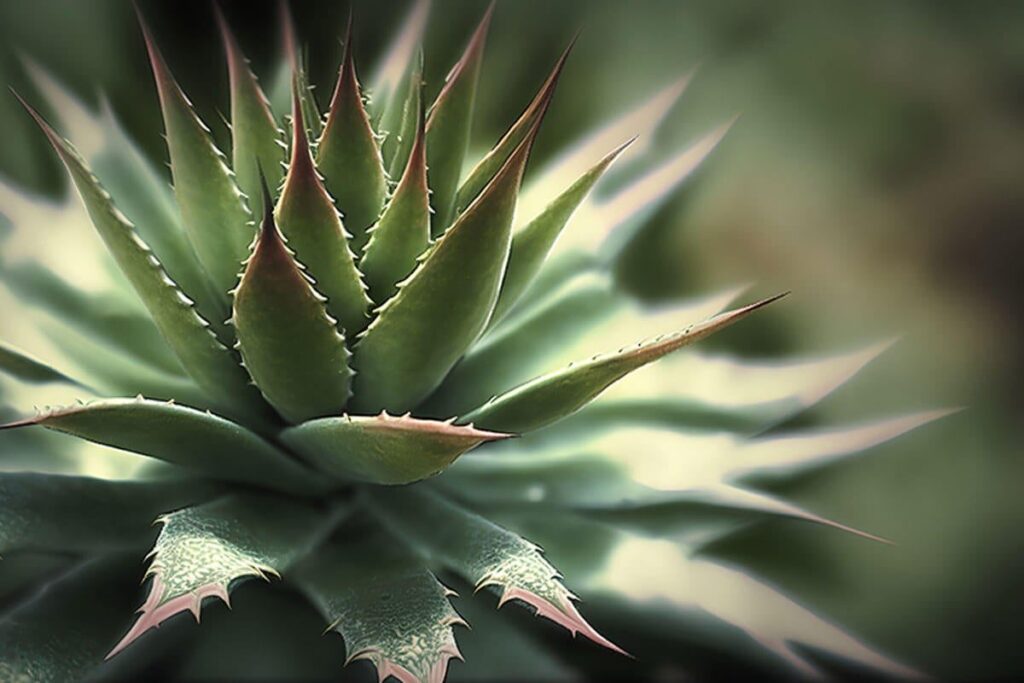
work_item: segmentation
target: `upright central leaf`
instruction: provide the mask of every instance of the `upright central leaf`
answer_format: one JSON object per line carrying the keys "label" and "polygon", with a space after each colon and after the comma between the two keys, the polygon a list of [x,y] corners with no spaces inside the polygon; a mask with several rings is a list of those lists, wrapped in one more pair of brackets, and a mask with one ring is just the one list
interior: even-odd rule
{"label": "upright central leaf", "polygon": [[487,187],[426,255],[420,267],[402,284],[398,293],[379,309],[378,316],[364,333],[355,350],[356,398],[358,410],[403,412],[412,408],[437,387],[454,364],[477,338],[487,324],[497,298],[511,243],[511,222],[522,176],[537,129],[536,125]]}
{"label": "upright central leaf", "polygon": [[243,359],[251,375],[269,402],[288,420],[296,422],[341,412],[349,396],[351,372],[348,366],[349,353],[334,321],[327,314],[322,296],[314,290],[285,244],[274,222],[269,192],[264,185],[264,217],[261,231],[235,294],[233,318]]}
{"label": "upright central leaf", "polygon": [[387,180],[380,151],[367,113],[364,106],[354,65],[350,24],[345,43],[345,55],[323,133],[319,142],[317,164],[324,176],[327,187],[344,215],[345,223],[353,235],[353,247],[358,252],[366,242],[366,232],[369,226],[376,221],[384,205],[387,193]]}

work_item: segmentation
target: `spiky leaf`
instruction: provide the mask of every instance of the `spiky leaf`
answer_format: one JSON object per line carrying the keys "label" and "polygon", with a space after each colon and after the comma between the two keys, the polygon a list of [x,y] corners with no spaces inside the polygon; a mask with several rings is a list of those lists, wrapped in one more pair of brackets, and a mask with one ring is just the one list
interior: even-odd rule
{"label": "spiky leaf", "polygon": [[241,352],[247,369],[266,398],[286,419],[295,422],[339,412],[344,408],[350,394],[351,371],[348,366],[349,353],[335,320],[328,316],[322,295],[317,292],[300,269],[275,225],[269,191],[264,186],[265,212],[261,230],[234,297],[233,323],[236,328]]}
{"label": "spiky leaf", "polygon": [[356,399],[359,409],[366,412],[384,409],[401,412],[412,408],[435,388],[459,358],[482,332],[493,310],[508,256],[511,234],[511,222],[520,183],[536,130],[536,126],[480,196],[423,257],[421,265],[402,285],[398,293],[379,309],[377,317],[364,333],[355,349]]}
{"label": "spiky leaf", "polygon": [[396,99],[390,104],[381,121],[381,132],[385,136],[381,146],[383,159],[390,177],[395,178],[400,177],[408,162],[421,122],[425,122],[424,114],[425,108],[423,89],[423,55],[421,50],[417,54],[404,84],[404,97],[400,100]]}
{"label": "spiky leaf", "polygon": [[342,479],[352,479],[382,484],[405,484],[432,476],[446,468],[459,456],[481,443],[506,438],[511,435],[484,431],[437,421],[416,419],[409,416],[395,417],[383,413],[374,417],[346,416],[314,420],[286,430],[281,435],[282,441],[302,454],[319,469]]}
{"label": "spiky leaf", "polygon": [[178,613],[190,610],[198,622],[203,599],[216,596],[229,605],[229,592],[240,580],[256,577],[265,579],[270,575],[278,576],[307,553],[322,532],[322,519],[316,510],[293,501],[265,496],[247,495],[231,497],[164,515],[157,520],[164,526],[151,554],[153,559],[147,573],[151,580],[149,593],[138,620],[110,652],[108,658],[116,655],[146,632]]}
{"label": "spiky leaf", "polygon": [[336,201],[344,217],[345,224],[353,235],[353,250],[360,252],[367,239],[366,231],[379,217],[387,195],[387,179],[379,147],[363,102],[355,69],[350,23],[345,42],[345,54],[323,132],[318,145],[317,166],[324,177],[327,188]]}

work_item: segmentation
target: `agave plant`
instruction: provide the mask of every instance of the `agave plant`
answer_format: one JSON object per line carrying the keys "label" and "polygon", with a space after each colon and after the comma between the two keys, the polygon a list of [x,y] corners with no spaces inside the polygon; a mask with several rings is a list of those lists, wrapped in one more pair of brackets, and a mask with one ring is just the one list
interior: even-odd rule
{"label": "agave plant", "polygon": [[[0,577],[0,597],[25,596],[0,622],[0,680],[50,681],[98,675],[174,631],[149,632],[183,611],[199,616],[207,597],[224,601],[245,579],[277,577],[294,589],[277,609],[285,621],[289,602],[308,601],[343,639],[347,659],[369,659],[380,679],[441,681],[464,639],[486,652],[489,637],[525,653],[502,661],[498,676],[528,675],[553,657],[448,586],[484,589],[617,653],[644,647],[645,630],[698,640],[797,674],[819,672],[811,648],[899,675],[910,672],[740,568],[701,551],[711,542],[770,515],[809,521],[872,537],[758,490],[751,478],[799,472],[867,449],[939,416],[935,411],[839,429],[778,433],[767,429],[812,406],[884,350],[884,344],[828,359],[751,362],[681,349],[744,318],[778,296],[723,312],[739,288],[651,311],[618,290],[609,268],[649,213],[684,181],[721,139],[725,125],[657,165],[648,162],[651,133],[685,87],[685,78],[578,141],[546,168],[525,170],[568,54],[567,50],[501,139],[473,164],[471,122],[491,11],[487,13],[428,107],[419,44],[428,8],[419,2],[364,88],[358,79],[350,35],[326,116],[320,110],[285,10],[283,66],[267,98],[220,14],[230,80],[231,157],[225,160],[143,25],[164,121],[174,192],[121,128],[109,107],[96,115],[33,64],[28,68],[77,149],[26,104],[68,171],[96,232],[83,225],[77,202],[56,203],[0,184],[0,200],[10,223],[3,250],[2,410],[13,415],[0,452]],[[607,614],[660,613],[617,630],[625,642],[617,646],[580,615],[571,586]],[[130,614],[140,550],[153,540],[152,520],[161,526],[149,556],[147,597],[133,623]],[[594,190],[615,159],[633,159],[611,191]],[[66,557],[52,582],[23,557]],[[457,607],[486,628],[469,633]]]}

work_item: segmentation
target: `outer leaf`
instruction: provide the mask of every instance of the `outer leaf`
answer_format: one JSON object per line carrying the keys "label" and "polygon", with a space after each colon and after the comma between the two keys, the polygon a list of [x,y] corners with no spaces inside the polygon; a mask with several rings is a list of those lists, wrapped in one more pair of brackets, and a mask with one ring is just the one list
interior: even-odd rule
{"label": "outer leaf", "polygon": [[271,112],[269,103],[228,25],[219,6],[215,2],[214,9],[224,45],[228,65],[231,96],[232,166],[239,188],[250,200],[250,206],[260,195],[260,168],[266,176],[268,184],[275,188],[279,186],[283,175],[284,149],[281,138],[282,134]]}
{"label": "outer leaf", "polygon": [[353,247],[358,254],[367,240],[366,230],[378,219],[387,195],[387,179],[377,141],[364,106],[354,65],[350,20],[345,42],[345,54],[323,132],[318,145],[317,166],[325,178],[327,188],[336,201],[353,236]]}
{"label": "outer leaf", "polygon": [[18,379],[32,384],[63,383],[74,386],[83,387],[81,383],[49,365],[30,356],[1,341],[0,342],[0,371],[10,375]]}
{"label": "outer leaf", "polygon": [[537,429],[569,415],[583,407],[612,384],[629,373],[671,352],[700,340],[734,323],[756,310],[780,298],[783,294],[714,317],[700,324],[692,325],[677,333],[660,337],[614,353],[595,357],[552,373],[538,377],[490,401],[461,419],[465,422],[476,422],[488,428],[521,433]]}
{"label": "outer leaf", "polygon": [[383,303],[396,293],[398,283],[412,273],[416,266],[417,259],[426,249],[430,242],[430,214],[425,147],[423,113],[421,109],[415,139],[405,171],[379,222],[370,231],[370,235],[360,267],[366,278],[371,297],[376,302]]}
{"label": "outer leaf", "polygon": [[400,287],[399,292],[378,310],[378,315],[361,337],[355,349],[356,400],[360,410],[367,412],[384,408],[397,412],[410,409],[435,389],[454,364],[485,328],[496,301],[510,246],[512,216],[521,179],[536,131],[536,126],[485,190],[423,257],[421,265]]}
{"label": "outer leaf", "polygon": [[30,473],[0,473],[0,557],[12,551],[39,550],[62,552],[94,552],[100,549],[123,548],[143,544],[152,539],[152,518],[158,514],[207,499],[212,495],[213,487],[196,482],[122,482],[83,477],[49,475]]}
{"label": "outer leaf", "polygon": [[148,598],[140,610],[141,616],[106,658],[116,655],[150,629],[157,627],[173,615],[189,610],[199,620],[202,601],[208,597],[217,597],[229,605],[229,592],[239,580],[255,577],[279,576],[311,549],[322,532],[323,517],[313,508],[288,500],[263,496],[248,495],[232,497],[165,515],[158,519],[163,528],[151,554],[153,559],[146,575],[152,578]]}
{"label": "outer leaf", "polygon": [[347,334],[353,336],[364,328],[368,320],[369,301],[360,273],[355,264],[355,258],[349,246],[350,237],[346,232],[338,212],[317,173],[310,151],[305,129],[301,124],[302,108],[299,83],[295,82],[293,90],[293,144],[291,162],[275,215],[279,226],[296,256],[316,282],[317,290],[327,297],[327,309],[337,319]]}
{"label": "outer leaf", "polygon": [[106,445],[146,455],[202,472],[218,479],[251,483],[299,494],[322,490],[322,486],[314,475],[283,453],[244,428],[223,418],[182,406],[141,399],[106,399],[78,406],[55,410],[35,417],[2,426],[8,428],[38,425]]}
{"label": "outer leaf", "polygon": [[298,422],[311,418],[340,412],[348,401],[351,377],[344,337],[338,330],[334,319],[327,315],[323,298],[306,278],[286,246],[274,222],[269,191],[264,187],[265,215],[261,231],[234,296],[233,322],[237,331],[241,353],[249,372],[269,402],[289,421]]}
{"label": "outer leaf", "polygon": [[395,417],[383,413],[375,417],[347,416],[314,420],[284,431],[281,436],[284,442],[302,454],[319,469],[342,479],[353,479],[381,484],[405,484],[435,475],[449,466],[459,456],[483,442],[507,438],[512,435],[483,431],[444,422],[417,419],[409,416]]}
{"label": "outer leaf", "polygon": [[435,237],[441,235],[453,221],[455,198],[470,137],[477,85],[479,77],[487,32],[493,12],[493,3],[488,9],[469,42],[462,56],[447,75],[445,84],[430,110],[427,122],[427,160],[434,212],[432,233]]}
{"label": "outer leaf", "polygon": [[162,108],[176,196],[188,235],[202,264],[223,296],[235,285],[240,265],[246,257],[252,237],[250,218],[238,188],[219,151],[214,144],[207,128],[194,112],[190,103],[175,81],[144,22],[140,21],[148,49]]}
{"label": "outer leaf", "polygon": [[442,683],[451,658],[461,658],[452,629],[455,624],[466,625],[449,603],[449,596],[455,594],[442,585],[421,562],[398,541],[378,527],[368,525],[358,533],[350,533],[327,544],[295,570],[296,580],[329,623],[328,629],[339,632],[345,640],[348,661],[367,659],[375,666],[380,682],[392,677],[404,683]]}
{"label": "outer leaf", "polygon": [[28,107],[29,111],[40,125],[67,168],[80,194],[94,225],[124,273],[149,311],[164,338],[172,348],[186,370],[206,393],[225,406],[237,406],[251,414],[264,414],[266,408],[248,385],[248,381],[234,354],[220,343],[209,329],[208,325],[195,311],[190,302],[167,276],[159,262],[134,231],[133,227],[118,211],[107,194],[68,143],[61,139],[35,111]]}
{"label": "outer leaf", "polygon": [[558,571],[543,558],[539,547],[475,514],[457,506],[441,496],[416,488],[389,491],[381,489],[372,500],[373,511],[391,528],[432,557],[442,562],[475,584],[477,589],[493,586],[502,589],[498,607],[512,599],[519,600],[533,607],[538,615],[551,620],[575,634],[581,633],[593,641],[614,651],[626,653],[602,636],[582,618],[571,600],[575,597],[560,583]]}
{"label": "outer leaf", "polygon": [[548,254],[575,211],[614,160],[631,144],[627,143],[610,153],[578,179],[540,214],[523,228],[514,233],[509,261],[499,297],[491,323],[491,327],[500,322],[517,302],[541,268]]}
{"label": "outer leaf", "polygon": [[575,42],[575,38],[562,54],[539,90],[523,112],[492,149],[474,167],[458,189],[455,201],[455,215],[462,213],[472,202],[500,169],[521,142],[544,116],[549,106],[563,68]]}

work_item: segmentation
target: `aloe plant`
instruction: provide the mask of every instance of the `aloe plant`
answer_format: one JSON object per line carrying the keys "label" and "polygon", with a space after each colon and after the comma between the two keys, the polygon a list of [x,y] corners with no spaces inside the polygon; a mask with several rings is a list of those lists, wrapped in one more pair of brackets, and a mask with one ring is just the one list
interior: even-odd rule
{"label": "aloe plant", "polygon": [[[772,666],[802,674],[819,673],[805,646],[898,675],[913,673],[755,577],[700,551],[710,542],[767,517],[788,517],[882,540],[754,488],[753,477],[799,473],[865,450],[942,415],[939,410],[826,431],[766,431],[818,402],[885,349],[883,344],[836,357],[782,362],[744,361],[685,348],[780,298],[770,297],[723,312],[740,288],[650,311],[618,290],[609,268],[649,213],[685,181],[724,135],[726,124],[657,165],[648,162],[651,134],[685,88],[685,78],[579,139],[545,169],[527,165],[569,54],[567,49],[505,135],[475,162],[470,158],[473,111],[491,14],[489,9],[431,104],[425,95],[421,41],[427,10],[418,2],[366,87],[359,78],[349,29],[338,80],[325,114],[310,89],[294,30],[285,11],[283,74],[267,98],[219,13],[230,79],[231,155],[218,150],[143,23],[166,133],[174,193],[106,108],[97,115],[31,64],[36,83],[78,149],[25,103],[69,173],[96,233],[87,230],[74,203],[55,204],[0,183],[0,200],[12,226],[4,242],[0,402],[8,415],[0,465],[0,552],[72,553],[74,567],[0,619],[0,680],[67,680],[106,673],[127,652],[163,637],[150,631],[184,611],[198,617],[208,597],[225,602],[247,578],[280,579],[319,612],[350,660],[369,659],[381,679],[441,681],[460,652],[467,612],[494,626],[494,638],[530,650],[495,676],[529,675],[551,658],[538,643],[504,628],[451,586],[485,589],[621,656],[662,626],[659,617],[604,637],[577,609],[575,590],[598,606],[669,611],[698,638],[741,656],[759,648]],[[136,618],[114,607],[136,595],[124,586],[156,520],[160,529],[148,556],[147,595]],[[629,155],[631,174],[603,193],[600,180],[617,159]]]}

